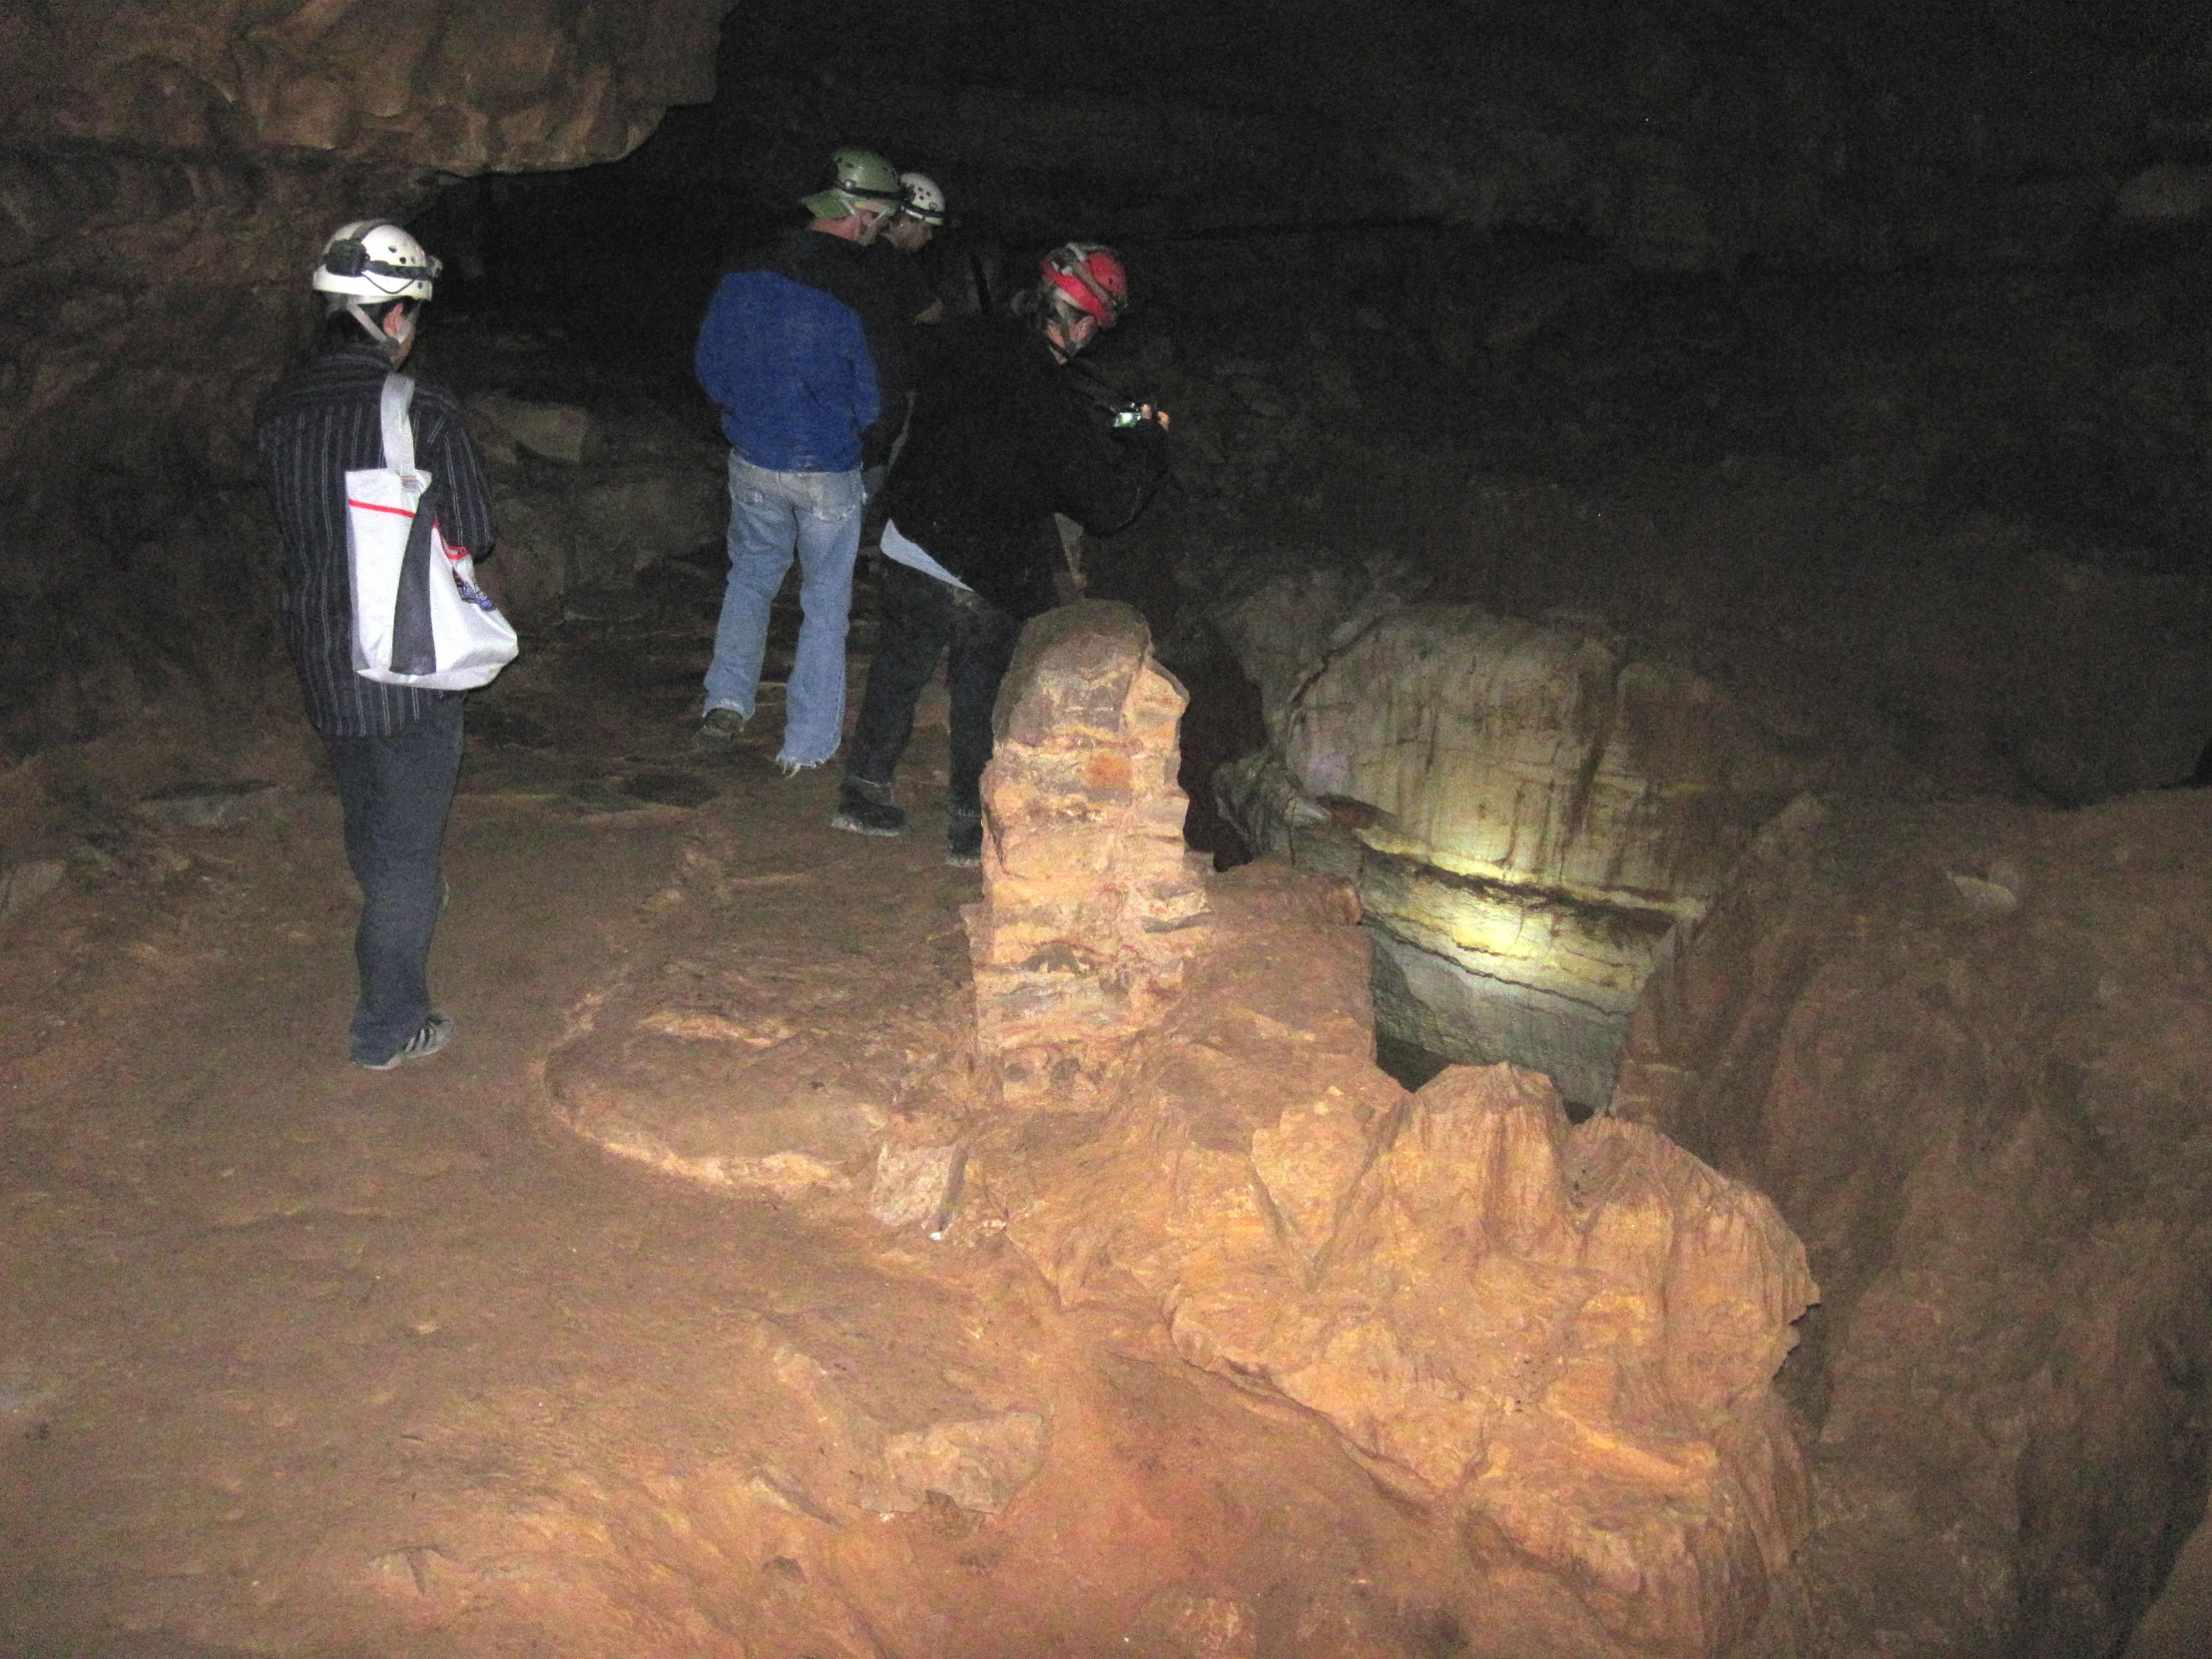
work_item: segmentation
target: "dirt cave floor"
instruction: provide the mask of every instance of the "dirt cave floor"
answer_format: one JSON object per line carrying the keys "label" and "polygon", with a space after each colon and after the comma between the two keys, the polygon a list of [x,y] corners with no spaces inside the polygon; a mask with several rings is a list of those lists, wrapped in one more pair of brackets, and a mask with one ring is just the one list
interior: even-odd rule
{"label": "dirt cave floor", "polygon": [[[337,803],[295,710],[276,701],[237,743],[156,729],[75,755],[41,830],[72,870],[64,886],[0,927],[0,1647],[18,1656],[807,1653],[1241,1652],[1300,1604],[1270,1586],[1374,1580],[1375,1626],[1400,1652],[1431,1641],[1425,1562],[1395,1555],[1399,1518],[1319,1426],[1238,1402],[1233,1388],[1171,1363],[1161,1336],[1063,1312],[983,1221],[957,1250],[842,1207],[716,1191],[609,1156],[554,1123],[546,1058],[673,927],[754,975],[758,1017],[834,1067],[844,1033],[860,1052],[890,1006],[952,1006],[967,971],[956,916],[979,877],[941,862],[942,727],[920,733],[905,772],[917,832],[900,841],[830,833],[834,769],[779,778],[769,735],[734,759],[705,761],[689,747],[716,596],[699,570],[673,567],[541,644],[473,705],[432,980],[459,1033],[441,1056],[377,1075],[343,1062],[355,896],[339,850]],[[873,1499],[834,1489],[858,1443],[942,1424],[986,1434],[1051,1401],[1051,1455],[1018,1497]],[[934,985],[887,986],[874,961],[911,964]]]}
{"label": "dirt cave floor", "polygon": [[[594,1020],[676,1008],[711,981],[726,1031],[699,1050],[822,1121],[873,1087],[891,1097],[956,1043],[967,961],[958,913],[981,881],[941,862],[943,733],[928,709],[900,782],[916,828],[901,841],[830,833],[834,769],[779,778],[773,700],[738,756],[710,761],[690,748],[721,580],[715,549],[648,564],[634,593],[589,593],[472,707],[432,980],[459,1033],[445,1054],[379,1076],[343,1063],[356,897],[339,848],[336,801],[283,673],[214,716],[159,717],[0,774],[0,845],[45,859],[60,885],[0,919],[0,1646],[6,1659],[200,1659],[250,1653],[352,1659],[495,1655],[1453,1655],[1500,1651],[1450,1613],[1452,1562],[1317,1420],[1181,1364],[1159,1330],[1065,1309],[980,1214],[942,1241],[870,1221],[858,1195],[717,1189],[593,1145],[562,1126],[617,1069],[585,1040]],[[1655,528],[1602,493],[1485,485],[1456,451],[1382,472],[1313,462],[1343,489],[1275,489],[1284,523],[1244,527],[1252,546],[1423,552],[1489,525],[1468,570],[1412,571],[1414,597],[1633,618],[1662,645],[1695,642],[1738,689],[1785,681],[1868,777],[2063,805],[2118,785],[2015,752],[2015,728],[2094,733],[2119,695],[2068,663],[2143,662],[2141,701],[2200,707],[2206,590],[2195,570],[2100,559],[1979,509],[1939,535],[1882,492],[1934,463],[1807,465],[1733,447],[1701,471],[1703,493]],[[1248,497],[1187,486],[1103,555],[1161,625],[1178,610],[1176,555],[1227,544],[1201,508]],[[889,1447],[960,1444],[983,1474],[963,1498],[870,1485]],[[2212,1587],[2212,1532],[2183,1557],[2191,1583]],[[856,599],[852,687],[864,672],[869,597]],[[1052,1431],[1033,1468],[1023,1438],[1041,1413]],[[2212,1590],[2166,1623],[2202,1630]]]}

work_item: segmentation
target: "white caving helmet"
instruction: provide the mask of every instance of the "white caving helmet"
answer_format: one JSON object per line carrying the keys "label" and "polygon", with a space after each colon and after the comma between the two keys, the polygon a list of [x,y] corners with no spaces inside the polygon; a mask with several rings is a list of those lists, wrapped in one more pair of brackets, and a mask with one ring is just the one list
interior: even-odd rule
{"label": "white caving helmet", "polygon": [[329,237],[311,279],[315,291],[372,300],[408,299],[429,300],[442,264],[427,254],[415,238],[387,221],[370,220],[347,223]]}
{"label": "white caving helmet", "polygon": [[933,230],[941,229],[946,221],[946,199],[940,187],[927,175],[917,172],[905,172],[899,175],[903,191],[903,216]]}
{"label": "white caving helmet", "polygon": [[366,304],[397,300],[420,302],[431,298],[441,263],[426,253],[415,238],[387,221],[365,220],[342,225],[327,241],[311,279],[313,289],[328,296],[329,309],[348,311],[373,341],[389,350],[412,339],[414,320],[411,311],[402,315],[394,335],[364,309]]}

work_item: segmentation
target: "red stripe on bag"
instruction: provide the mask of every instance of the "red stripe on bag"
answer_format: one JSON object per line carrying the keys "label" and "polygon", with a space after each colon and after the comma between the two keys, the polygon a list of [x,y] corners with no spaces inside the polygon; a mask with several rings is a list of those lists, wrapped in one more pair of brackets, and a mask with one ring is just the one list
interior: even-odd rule
{"label": "red stripe on bag", "polygon": [[347,498],[347,505],[351,507],[387,513],[409,519],[415,516],[411,510],[403,509]]}

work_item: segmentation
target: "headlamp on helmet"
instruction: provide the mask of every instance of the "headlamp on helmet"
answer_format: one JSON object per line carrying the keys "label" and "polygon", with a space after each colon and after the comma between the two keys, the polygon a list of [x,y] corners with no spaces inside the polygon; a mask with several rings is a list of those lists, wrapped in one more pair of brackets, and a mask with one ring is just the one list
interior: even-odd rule
{"label": "headlamp on helmet", "polygon": [[382,221],[358,221],[342,226],[328,239],[310,281],[314,291],[371,300],[430,299],[442,263],[427,254],[416,239],[398,227]]}

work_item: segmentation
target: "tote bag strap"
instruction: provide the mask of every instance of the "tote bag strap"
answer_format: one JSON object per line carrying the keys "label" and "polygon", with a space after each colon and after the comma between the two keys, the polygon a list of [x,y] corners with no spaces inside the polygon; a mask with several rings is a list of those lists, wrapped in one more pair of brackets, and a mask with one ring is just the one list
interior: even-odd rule
{"label": "tote bag strap", "polygon": [[440,480],[433,479],[429,489],[418,499],[405,548],[395,596],[390,667],[394,672],[418,676],[434,674],[438,667],[430,598],[430,582],[450,579],[442,568],[444,563],[433,547],[433,530]]}
{"label": "tote bag strap", "polygon": [[415,470],[414,446],[411,427],[410,410],[415,384],[411,378],[393,371],[385,376],[380,399],[380,417],[385,468],[410,473]]}
{"label": "tote bag strap", "polygon": [[[436,487],[435,481],[416,503],[395,595],[391,660],[393,672],[424,676],[436,671],[435,644],[429,608],[429,588]],[[379,409],[385,467],[408,475],[416,472],[410,406],[416,385],[412,379],[395,371],[387,374],[381,392]]]}

